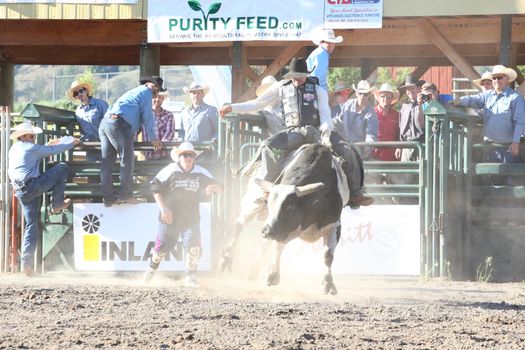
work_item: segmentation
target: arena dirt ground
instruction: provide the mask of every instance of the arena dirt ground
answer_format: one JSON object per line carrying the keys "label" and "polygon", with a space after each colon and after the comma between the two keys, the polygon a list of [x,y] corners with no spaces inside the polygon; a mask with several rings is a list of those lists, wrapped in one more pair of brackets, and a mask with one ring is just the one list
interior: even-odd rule
{"label": "arena dirt ground", "polygon": [[525,349],[525,283],[498,284],[433,281],[425,282],[414,279],[366,279],[335,277],[339,292],[337,296],[322,295],[319,277],[288,278],[276,287],[266,287],[262,280],[250,282],[243,278],[230,276],[201,276],[199,288],[189,288],[172,276],[157,276],[153,285],[143,286],[139,275],[120,277],[104,275],[89,276],[72,274],[64,275],[53,274],[29,279],[20,275],[0,274],[0,349],[272,349],[475,349],[480,348]]}

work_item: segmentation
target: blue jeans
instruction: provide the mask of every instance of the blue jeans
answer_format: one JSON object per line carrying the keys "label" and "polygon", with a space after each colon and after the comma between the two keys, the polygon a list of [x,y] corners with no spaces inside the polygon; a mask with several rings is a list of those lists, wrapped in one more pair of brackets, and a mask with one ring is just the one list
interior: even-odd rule
{"label": "blue jeans", "polygon": [[106,117],[102,119],[99,130],[99,134],[101,143],[101,170],[100,175],[104,202],[109,203],[114,202],[117,198],[113,185],[112,169],[118,153],[120,157],[120,188],[118,194],[119,199],[126,200],[132,197],[133,185],[134,156],[133,133],[129,124],[125,122],[122,118],[116,119]]}
{"label": "blue jeans", "polygon": [[22,188],[14,191],[21,204],[25,222],[24,238],[22,244],[22,253],[21,260],[22,266],[33,266],[33,260],[38,238],[40,206],[41,195],[52,189],[52,194],[51,207],[57,207],[62,206],[64,201],[64,192],[68,171],[68,166],[64,163],[59,163],[47,171],[41,174],[38,178],[34,178]]}
{"label": "blue jeans", "polygon": [[[520,163],[519,156],[512,155],[509,149],[510,145],[508,146],[492,146],[485,149],[484,154],[485,161],[492,163]],[[523,185],[522,180],[516,177],[508,176],[499,176],[491,175],[489,177],[490,181],[490,185]]]}

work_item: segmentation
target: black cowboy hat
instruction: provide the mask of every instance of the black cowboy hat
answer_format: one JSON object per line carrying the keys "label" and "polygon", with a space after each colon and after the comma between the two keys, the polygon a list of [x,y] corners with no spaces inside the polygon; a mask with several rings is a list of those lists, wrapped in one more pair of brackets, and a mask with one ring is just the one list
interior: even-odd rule
{"label": "black cowboy hat", "polygon": [[148,76],[140,78],[140,84],[144,84],[148,82],[150,82],[155,84],[158,86],[159,86],[160,91],[163,92],[167,90],[166,88],[163,88],[163,80],[161,77],[157,76]]}
{"label": "black cowboy hat", "polygon": [[309,76],[310,72],[307,68],[306,58],[302,57],[298,58],[293,58],[290,63],[289,66],[289,71],[282,77],[286,79],[293,78],[301,78]]}

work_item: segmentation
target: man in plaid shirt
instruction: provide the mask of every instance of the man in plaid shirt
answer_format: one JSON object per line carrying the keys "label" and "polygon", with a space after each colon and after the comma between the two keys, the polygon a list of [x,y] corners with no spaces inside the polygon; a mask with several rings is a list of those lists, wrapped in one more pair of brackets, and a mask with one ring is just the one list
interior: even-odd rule
{"label": "man in plaid shirt", "polygon": [[[172,113],[162,108],[162,104],[165,97],[161,92],[156,97],[152,99],[152,105],[155,118],[155,136],[148,135],[146,129],[142,127],[143,142],[148,142],[152,139],[160,140],[162,142],[170,142],[174,140],[175,126],[175,120]],[[164,151],[161,150],[157,151],[148,151],[144,152],[145,159],[167,159],[169,156],[169,151]]]}

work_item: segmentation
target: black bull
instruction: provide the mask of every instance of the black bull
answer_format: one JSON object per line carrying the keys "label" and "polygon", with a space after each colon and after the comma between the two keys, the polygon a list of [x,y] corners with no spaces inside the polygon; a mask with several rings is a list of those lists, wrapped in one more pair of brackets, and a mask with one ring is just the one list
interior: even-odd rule
{"label": "black bull", "polygon": [[[347,179],[338,179],[335,162],[330,148],[320,144],[309,144],[296,151],[295,156],[291,158],[284,169],[279,182],[275,184],[256,179],[255,183],[269,193],[268,200],[268,215],[262,230],[264,237],[273,240],[275,248],[270,270],[267,280],[267,285],[275,285],[279,283],[280,277],[280,257],[286,243],[297,237],[309,242],[314,242],[322,237],[324,246],[324,260],[326,271],[323,282],[325,293],[337,294],[337,290],[333,282],[331,271],[335,248],[340,238],[340,224],[339,220],[345,199],[343,184]],[[220,264],[223,269],[231,265],[233,247],[244,225],[250,221],[259,211],[260,207],[243,205],[239,216],[236,220],[233,239],[224,251]],[[254,196],[248,192],[246,196]]]}

